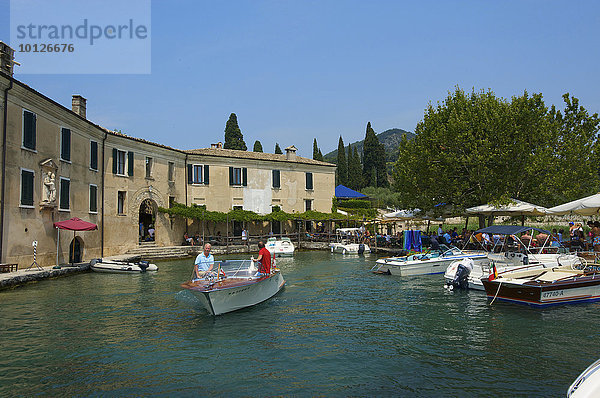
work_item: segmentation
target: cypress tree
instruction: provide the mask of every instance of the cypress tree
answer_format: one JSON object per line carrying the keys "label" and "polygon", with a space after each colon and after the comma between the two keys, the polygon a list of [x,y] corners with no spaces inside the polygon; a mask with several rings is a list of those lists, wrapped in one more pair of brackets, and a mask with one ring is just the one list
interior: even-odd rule
{"label": "cypress tree", "polygon": [[348,148],[348,187],[355,190],[358,190],[362,188],[362,169],[359,155],[355,145],[353,149],[350,145]]}
{"label": "cypress tree", "polygon": [[321,152],[319,148],[318,147],[316,138],[314,138],[313,145],[313,159],[316,160],[323,161],[323,157]]}
{"label": "cypress tree", "polygon": [[371,126],[370,122],[367,123],[366,134],[364,142],[363,159],[363,175],[366,177],[365,186],[382,187],[388,186],[386,165],[385,160],[385,150],[383,144],[380,143],[374,131]]}
{"label": "cypress tree", "polygon": [[225,140],[223,148],[227,149],[246,150],[248,149],[243,139],[243,135],[238,125],[237,117],[235,113],[231,113],[231,114],[226,124],[225,133]]}
{"label": "cypress tree", "polygon": [[338,184],[344,185],[346,186],[348,182],[348,171],[347,162],[345,154],[345,149],[342,137],[340,136],[338,145],[337,162],[337,172]]}
{"label": "cypress tree", "polygon": [[274,153],[277,154],[283,154],[283,153],[278,143],[276,143],[275,148],[275,149]]}
{"label": "cypress tree", "polygon": [[262,145],[259,140],[256,140],[254,144],[253,151],[254,152],[263,152],[263,148]]}

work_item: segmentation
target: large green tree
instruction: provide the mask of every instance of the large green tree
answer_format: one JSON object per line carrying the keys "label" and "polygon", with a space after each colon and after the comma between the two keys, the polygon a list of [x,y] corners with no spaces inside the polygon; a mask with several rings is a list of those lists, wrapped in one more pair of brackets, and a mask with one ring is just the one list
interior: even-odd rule
{"label": "large green tree", "polygon": [[385,147],[380,143],[369,121],[366,128],[366,133],[364,141],[363,152],[363,173],[365,180],[365,186],[381,187],[385,187],[389,186],[387,175],[385,156]]}
{"label": "large green tree", "polygon": [[323,161],[323,156],[319,147],[318,146],[316,138],[314,138],[313,145],[313,158],[314,160]]}
{"label": "large green tree", "polygon": [[[541,94],[530,95],[526,92],[509,100],[496,97],[492,91],[466,92],[457,87],[443,102],[428,106],[423,120],[417,124],[415,138],[410,141],[403,139],[399,147],[399,157],[394,166],[394,188],[399,193],[403,206],[434,210],[437,204],[446,203],[448,209],[459,212],[468,207],[491,202],[505,203],[514,198],[549,206],[596,192],[599,186],[597,167],[597,145],[598,115],[590,115],[566,96],[565,101],[567,105],[564,114],[546,107]],[[579,154],[579,159],[575,161],[575,153]]]}
{"label": "large green tree", "polygon": [[348,169],[347,162],[345,154],[345,149],[342,137],[340,136],[338,144],[337,161],[337,176],[338,184],[342,185],[347,186],[348,182]]}
{"label": "large green tree", "polygon": [[263,152],[263,148],[261,142],[258,140],[256,140],[253,147],[253,152]]}
{"label": "large green tree", "polygon": [[363,179],[362,176],[362,167],[360,157],[357,150],[356,146],[352,147],[349,144],[348,149],[348,187],[355,190],[358,190],[362,188]]}
{"label": "large green tree", "polygon": [[239,127],[236,114],[232,112],[226,124],[225,132],[225,136],[224,149],[248,150],[245,141],[244,143],[243,135]]}

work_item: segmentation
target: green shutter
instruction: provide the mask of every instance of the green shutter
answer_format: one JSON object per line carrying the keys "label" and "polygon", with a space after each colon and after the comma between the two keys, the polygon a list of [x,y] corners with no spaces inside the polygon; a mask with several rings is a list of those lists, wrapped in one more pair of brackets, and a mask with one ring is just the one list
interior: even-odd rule
{"label": "green shutter", "polygon": [[247,168],[242,168],[242,184],[243,186],[247,186]]}
{"label": "green shutter", "polygon": [[229,185],[233,185],[233,167],[229,167]]}
{"label": "green shutter", "polygon": [[94,170],[98,170],[98,143],[94,141],[91,141],[90,150],[90,168]]}
{"label": "green shutter", "polygon": [[272,187],[275,188],[280,188],[280,170],[273,170],[272,173]]}
{"label": "green shutter", "polygon": [[209,184],[209,165],[204,165],[204,184],[207,185]]}
{"label": "green shutter", "polygon": [[59,206],[61,210],[62,209],[68,210],[69,208],[69,201],[70,197],[69,193],[70,187],[70,181],[61,179],[60,182],[60,202]]}
{"label": "green shutter", "polygon": [[132,152],[128,152],[128,174],[129,176],[133,176],[134,172],[134,153]]}
{"label": "green shutter", "polygon": [[193,165],[189,164],[187,166],[187,173],[188,179],[187,177],[188,184],[192,184],[193,182]]}
{"label": "green shutter", "polygon": [[36,149],[36,115],[29,111],[23,111],[23,147],[34,150]]}
{"label": "green shutter", "polygon": [[90,185],[90,212],[97,212],[97,187],[92,185]]}
{"label": "green shutter", "polygon": [[33,172],[22,170],[21,189],[21,205],[29,206],[33,206],[33,182],[34,176]]}
{"label": "green shutter", "polygon": [[70,137],[71,139],[71,133],[70,129],[65,128],[61,128],[61,159],[68,161],[72,160],[71,159],[70,156],[71,142]]}
{"label": "green shutter", "polygon": [[312,173],[306,173],[306,189],[308,190],[312,190],[313,188],[313,177]]}
{"label": "green shutter", "polygon": [[115,148],[113,148],[113,174],[117,174],[118,169],[117,168],[117,162],[118,150]]}

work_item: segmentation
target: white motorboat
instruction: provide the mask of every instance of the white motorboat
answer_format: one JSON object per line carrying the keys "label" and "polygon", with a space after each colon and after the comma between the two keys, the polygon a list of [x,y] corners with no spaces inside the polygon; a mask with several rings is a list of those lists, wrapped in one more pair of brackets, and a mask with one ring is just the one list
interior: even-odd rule
{"label": "white motorboat", "polygon": [[591,398],[600,396],[600,358],[591,365],[578,376],[576,380],[572,383],[567,392],[567,398]]}
{"label": "white motorboat", "polygon": [[329,247],[332,253],[353,254],[362,254],[366,252],[372,252],[368,244],[360,242],[361,236],[365,229],[360,228],[340,228],[336,230],[336,242],[330,243]]}
{"label": "white motorboat", "polygon": [[480,251],[463,251],[455,247],[448,247],[444,245],[440,245],[440,249],[406,256],[384,258],[376,260],[376,264],[372,269],[373,273],[378,273],[401,276],[405,276],[435,274],[440,274],[444,273],[448,265],[455,260],[466,259],[481,259],[486,258],[487,253]]}
{"label": "white motorboat", "polygon": [[252,260],[227,260],[215,263],[213,269],[217,268],[217,272],[201,279],[188,281],[180,286],[195,294],[210,314],[219,315],[255,305],[267,300],[277,294],[284,286],[285,282],[281,273],[278,269],[272,267],[269,275],[258,274]]}
{"label": "white motorboat", "polygon": [[158,271],[158,267],[154,264],[150,263],[147,261],[138,261],[132,262],[103,259],[93,259],[90,263],[91,269],[96,272],[113,273],[136,273],[153,272]]}
{"label": "white motorboat", "polygon": [[[495,267],[497,273],[518,270],[529,270],[541,268],[550,268],[564,265],[571,266],[577,266],[582,264],[582,259],[575,254],[555,253],[533,253],[531,249],[520,240],[517,234],[524,232],[535,231],[549,235],[551,232],[540,229],[521,226],[498,225],[485,228],[475,232],[506,236],[503,240],[498,240],[497,245],[493,250],[500,248],[501,252],[491,252],[485,258],[475,259],[459,259],[449,264],[444,276],[447,288],[466,288],[480,290],[485,290],[481,279],[489,276]],[[511,243],[512,247],[507,247],[508,235],[512,239]],[[540,252],[549,249],[543,246],[535,249]],[[519,247],[524,252],[507,251],[514,250]]]}
{"label": "white motorboat", "polygon": [[289,237],[283,237],[279,240],[273,237],[268,239],[265,246],[269,252],[273,255],[285,256],[289,256],[294,255],[295,247]]}

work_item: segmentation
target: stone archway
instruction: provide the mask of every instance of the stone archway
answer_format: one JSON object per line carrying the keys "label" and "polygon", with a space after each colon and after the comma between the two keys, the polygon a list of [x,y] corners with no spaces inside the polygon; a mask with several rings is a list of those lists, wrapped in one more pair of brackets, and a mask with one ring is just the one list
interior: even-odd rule
{"label": "stone archway", "polygon": [[83,258],[84,243],[80,236],[75,236],[71,241],[69,248],[69,263],[81,263]]}
{"label": "stone archway", "polygon": [[154,242],[156,239],[156,212],[157,206],[155,201],[151,199],[145,199],[140,203],[138,215],[139,213],[138,222],[139,228],[138,233],[140,242]]}

